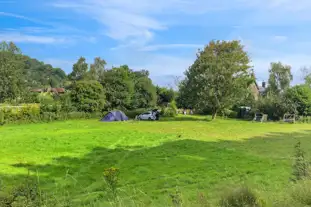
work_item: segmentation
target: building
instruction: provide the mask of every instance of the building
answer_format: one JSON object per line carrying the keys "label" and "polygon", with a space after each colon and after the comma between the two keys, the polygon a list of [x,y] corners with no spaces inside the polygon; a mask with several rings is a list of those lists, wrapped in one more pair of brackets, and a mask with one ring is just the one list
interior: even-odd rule
{"label": "building", "polygon": [[43,89],[37,88],[39,89],[32,89],[29,91],[39,93],[46,92],[50,92],[56,94],[63,94],[65,93],[65,89],[63,88],[47,88]]}

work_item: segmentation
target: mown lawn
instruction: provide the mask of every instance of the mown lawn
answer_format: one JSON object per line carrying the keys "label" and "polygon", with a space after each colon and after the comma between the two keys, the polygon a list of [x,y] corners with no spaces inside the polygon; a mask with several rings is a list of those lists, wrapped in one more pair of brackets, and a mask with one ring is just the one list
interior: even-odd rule
{"label": "mown lawn", "polygon": [[103,169],[114,166],[120,169],[120,185],[119,194],[126,206],[134,205],[147,206],[163,206],[170,199],[169,195],[178,189],[182,194],[184,200],[194,206],[196,202],[198,193],[204,193],[212,203],[227,189],[240,184],[246,184],[253,187],[266,197],[274,198],[282,194],[289,183],[294,146],[299,138],[307,153],[311,153],[311,125],[305,124],[255,123],[245,121],[229,120],[218,120],[211,122],[201,117],[189,117],[157,122],[132,122],[102,123],[96,120],[80,120],[39,124],[9,125],[0,127],[0,174],[4,190],[8,190],[24,179],[28,172],[39,181],[43,191],[60,199],[66,197],[71,199],[74,206],[86,205],[99,206],[105,206],[109,199],[103,179]]}

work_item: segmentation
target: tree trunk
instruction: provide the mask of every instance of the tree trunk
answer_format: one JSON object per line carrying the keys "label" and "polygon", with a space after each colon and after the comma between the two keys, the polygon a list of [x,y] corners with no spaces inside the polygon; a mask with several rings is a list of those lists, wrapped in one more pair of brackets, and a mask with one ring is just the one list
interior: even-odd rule
{"label": "tree trunk", "polygon": [[212,116],[212,120],[215,120],[217,115],[217,109],[215,109],[214,111],[213,109]]}

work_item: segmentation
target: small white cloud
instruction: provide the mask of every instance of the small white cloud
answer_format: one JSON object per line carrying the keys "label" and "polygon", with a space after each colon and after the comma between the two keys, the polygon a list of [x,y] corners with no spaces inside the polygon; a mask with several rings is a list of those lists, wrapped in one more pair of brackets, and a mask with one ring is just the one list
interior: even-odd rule
{"label": "small white cloud", "polygon": [[67,42],[67,39],[62,37],[56,37],[42,36],[38,36],[30,35],[19,33],[0,33],[0,40],[3,41],[11,41],[17,43],[32,43],[45,44],[62,43]]}

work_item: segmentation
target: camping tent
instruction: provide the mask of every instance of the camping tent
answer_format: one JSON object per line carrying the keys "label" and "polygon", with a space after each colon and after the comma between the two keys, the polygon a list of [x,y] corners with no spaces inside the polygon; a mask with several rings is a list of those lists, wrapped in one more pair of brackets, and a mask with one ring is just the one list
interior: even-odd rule
{"label": "camping tent", "polygon": [[129,119],[128,118],[122,111],[115,110],[117,111],[111,111],[104,116],[101,120],[103,122],[121,121],[125,121]]}

